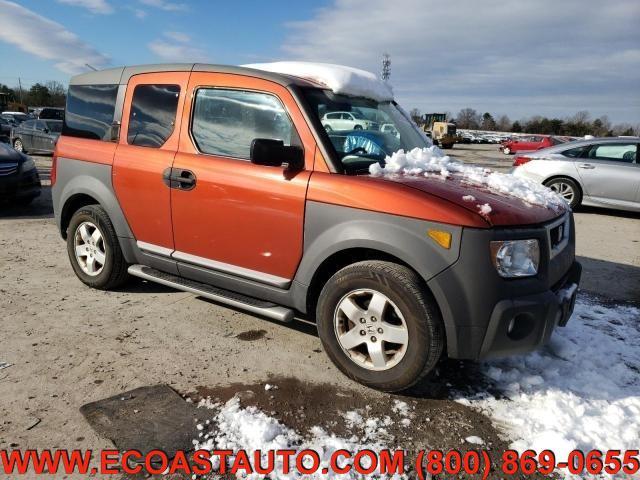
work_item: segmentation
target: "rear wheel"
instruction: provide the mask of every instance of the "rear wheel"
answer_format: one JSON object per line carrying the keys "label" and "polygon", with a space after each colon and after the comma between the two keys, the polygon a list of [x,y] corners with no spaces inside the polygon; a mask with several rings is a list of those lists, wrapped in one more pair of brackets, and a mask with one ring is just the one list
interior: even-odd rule
{"label": "rear wheel", "polygon": [[543,184],[565,199],[572,209],[577,208],[581,202],[582,196],[580,188],[574,180],[566,177],[560,177],[549,180]]}
{"label": "rear wheel", "polygon": [[115,230],[105,210],[98,205],[88,205],[75,212],[71,219],[67,232],[67,247],[69,259],[76,274],[81,281],[93,288],[105,290],[116,288],[121,285],[128,279],[127,264],[122,253]]}
{"label": "rear wheel", "polygon": [[406,267],[385,261],[364,261],[345,267],[328,280],[319,297],[316,314],[320,338],[330,358],[343,373],[362,384],[385,391],[400,391],[410,388],[433,370],[444,349],[444,330],[435,302],[424,289],[417,274]]}
{"label": "rear wheel", "polygon": [[510,147],[504,147],[503,149],[503,153],[507,155],[508,155],[512,152],[511,151]]}
{"label": "rear wheel", "polygon": [[355,125],[354,128],[354,130],[361,130],[364,128],[360,125]]}

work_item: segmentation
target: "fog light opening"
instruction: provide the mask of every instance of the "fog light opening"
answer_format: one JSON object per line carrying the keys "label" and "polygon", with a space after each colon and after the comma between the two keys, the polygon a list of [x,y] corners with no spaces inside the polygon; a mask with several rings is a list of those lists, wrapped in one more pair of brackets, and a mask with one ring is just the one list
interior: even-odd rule
{"label": "fog light opening", "polygon": [[513,340],[521,340],[529,335],[533,330],[535,325],[534,320],[530,315],[524,314],[518,314],[511,319],[507,325],[506,333],[509,338]]}

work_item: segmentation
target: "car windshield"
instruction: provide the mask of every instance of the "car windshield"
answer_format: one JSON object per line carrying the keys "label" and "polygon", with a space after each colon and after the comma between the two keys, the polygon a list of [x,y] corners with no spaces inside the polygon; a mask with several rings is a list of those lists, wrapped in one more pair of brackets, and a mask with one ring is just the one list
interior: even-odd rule
{"label": "car windshield", "polygon": [[[330,140],[337,159],[342,165],[347,173],[361,173],[367,171],[370,164],[384,161],[385,157],[401,149],[407,151],[430,146],[428,139],[399,107],[394,102],[388,101],[383,102],[337,94],[327,90],[315,89],[303,89],[304,95],[313,115],[320,121]],[[333,112],[351,112],[356,120],[332,116],[327,114]]]}
{"label": "car windshield", "polygon": [[45,121],[46,125],[50,132],[55,133],[61,133],[62,129],[62,122],[58,121]]}

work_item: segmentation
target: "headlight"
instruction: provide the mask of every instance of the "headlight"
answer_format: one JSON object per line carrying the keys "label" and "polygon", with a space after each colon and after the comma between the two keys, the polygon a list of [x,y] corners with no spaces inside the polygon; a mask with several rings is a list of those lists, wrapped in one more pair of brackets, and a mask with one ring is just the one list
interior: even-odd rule
{"label": "headlight", "polygon": [[29,171],[36,168],[36,166],[34,160],[31,158],[29,158],[23,162],[22,167],[22,171],[25,172]]}
{"label": "headlight", "polygon": [[540,257],[539,241],[535,239],[528,240],[498,241],[492,241],[490,245],[492,261],[500,276],[508,278],[533,276],[537,274]]}

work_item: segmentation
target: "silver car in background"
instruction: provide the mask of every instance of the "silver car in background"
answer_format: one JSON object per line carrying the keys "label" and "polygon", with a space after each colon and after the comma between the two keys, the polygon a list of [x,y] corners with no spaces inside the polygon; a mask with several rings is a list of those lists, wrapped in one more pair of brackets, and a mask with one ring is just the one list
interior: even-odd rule
{"label": "silver car in background", "polygon": [[640,137],[617,137],[615,138],[597,138],[575,141],[532,152],[520,152],[515,158],[512,172],[515,176],[528,178],[547,186],[561,195],[574,208],[581,205],[610,208],[632,211],[640,211],[640,174],[639,153]]}

